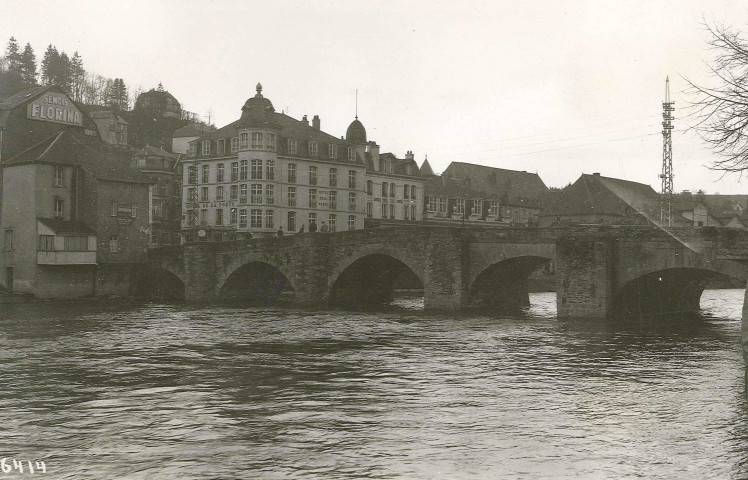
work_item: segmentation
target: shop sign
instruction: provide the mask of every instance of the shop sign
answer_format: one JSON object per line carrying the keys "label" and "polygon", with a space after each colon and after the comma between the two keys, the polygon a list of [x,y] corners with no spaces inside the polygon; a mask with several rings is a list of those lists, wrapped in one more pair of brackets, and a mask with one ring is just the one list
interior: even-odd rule
{"label": "shop sign", "polygon": [[27,118],[31,119],[63,124],[82,126],[82,112],[76,108],[71,100],[64,94],[49,92],[29,103],[27,107]]}
{"label": "shop sign", "polygon": [[220,201],[216,202],[199,202],[200,208],[217,207],[235,207],[238,203],[234,201]]}

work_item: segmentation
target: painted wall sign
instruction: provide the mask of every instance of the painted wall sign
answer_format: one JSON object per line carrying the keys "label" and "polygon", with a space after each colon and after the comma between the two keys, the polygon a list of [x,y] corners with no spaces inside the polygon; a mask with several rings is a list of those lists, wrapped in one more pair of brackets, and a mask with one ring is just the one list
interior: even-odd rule
{"label": "painted wall sign", "polygon": [[82,126],[82,113],[66,95],[58,93],[51,92],[41,96],[27,105],[27,118],[31,119],[71,125]]}

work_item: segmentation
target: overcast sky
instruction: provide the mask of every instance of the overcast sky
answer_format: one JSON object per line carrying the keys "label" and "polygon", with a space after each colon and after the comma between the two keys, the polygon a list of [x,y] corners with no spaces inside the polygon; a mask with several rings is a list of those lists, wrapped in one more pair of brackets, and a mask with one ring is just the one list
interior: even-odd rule
{"label": "overcast sky", "polygon": [[[218,127],[234,121],[260,81],[276,109],[295,117],[319,115],[325,132],[341,137],[355,114],[355,92],[358,88],[358,114],[372,140],[400,157],[412,149],[420,165],[426,155],[437,173],[454,160],[538,173],[548,186],[562,187],[584,173],[594,172],[649,184],[659,191],[662,149],[660,120],[665,78],[669,74],[677,119],[688,100],[681,75],[705,82],[709,57],[702,20],[729,24],[748,32],[748,5],[735,1],[468,1],[339,1],[290,2],[272,1],[38,1],[0,0],[0,30],[4,44],[12,34],[22,46],[30,41],[39,59],[50,42],[70,55],[77,49],[87,70],[111,77],[122,77],[129,87],[154,88],[160,81],[187,109],[206,117],[209,110]],[[734,175],[725,177],[706,168],[715,156],[688,130],[689,119],[679,119],[673,139],[675,188],[725,193],[748,193],[747,184]]]}

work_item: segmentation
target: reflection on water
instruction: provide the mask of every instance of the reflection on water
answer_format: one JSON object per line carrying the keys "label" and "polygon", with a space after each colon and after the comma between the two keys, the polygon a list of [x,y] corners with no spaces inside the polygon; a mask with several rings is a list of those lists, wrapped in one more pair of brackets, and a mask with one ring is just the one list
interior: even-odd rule
{"label": "reflection on water", "polygon": [[313,311],[275,308],[207,307],[109,302],[7,304],[0,311],[0,369],[1,457],[47,461],[48,478],[135,479],[218,478],[306,479],[391,478],[413,479],[500,478],[748,478],[748,410],[743,394],[742,360],[739,339],[742,290],[705,291],[703,321],[666,326],[556,320],[554,294],[532,294],[533,306],[514,316],[422,312],[420,299],[398,299],[399,306],[371,312]]}

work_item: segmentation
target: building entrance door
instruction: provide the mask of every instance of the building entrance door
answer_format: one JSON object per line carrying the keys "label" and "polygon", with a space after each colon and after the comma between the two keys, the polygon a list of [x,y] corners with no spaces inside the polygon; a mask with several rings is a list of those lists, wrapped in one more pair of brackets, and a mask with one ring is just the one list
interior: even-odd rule
{"label": "building entrance door", "polygon": [[13,291],[13,267],[6,267],[6,290],[10,293],[14,292]]}

